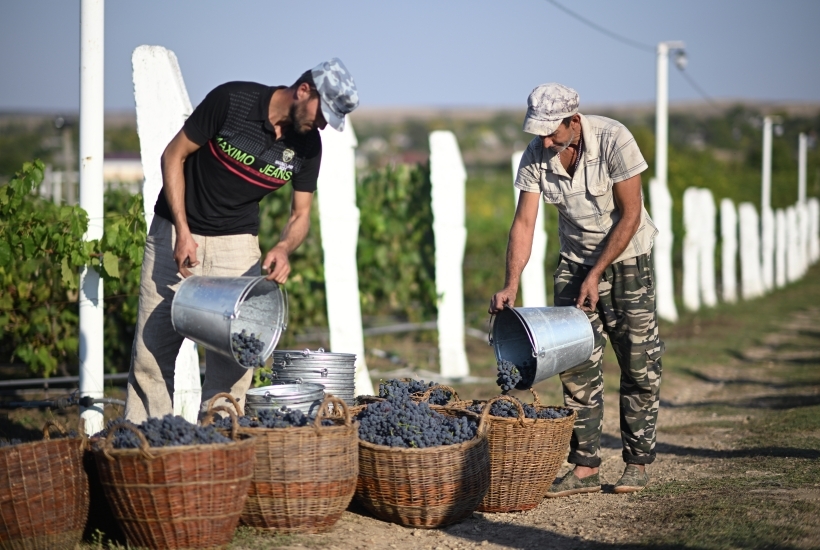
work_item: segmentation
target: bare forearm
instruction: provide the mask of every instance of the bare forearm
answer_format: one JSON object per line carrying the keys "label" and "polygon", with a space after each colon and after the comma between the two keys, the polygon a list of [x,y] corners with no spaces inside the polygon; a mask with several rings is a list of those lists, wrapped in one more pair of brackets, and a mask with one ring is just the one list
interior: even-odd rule
{"label": "bare forearm", "polygon": [[185,209],[185,184],[183,167],[184,165],[184,159],[163,155],[162,160],[163,189],[172,215],[177,234],[186,234],[190,232],[187,221],[187,217]]}
{"label": "bare forearm", "polygon": [[298,248],[304,241],[309,231],[310,225],[309,215],[299,215],[291,217],[281,233],[279,241],[275,247],[282,249],[288,255]]}
{"label": "bare forearm", "polygon": [[600,275],[622,254],[637,231],[640,225],[640,216],[627,219],[623,218],[617,222],[608,235],[604,249],[595,264],[591,271]]}
{"label": "bare forearm", "polygon": [[517,290],[520,283],[521,274],[529,259],[531,252],[533,237],[533,227],[528,227],[522,223],[514,223],[510,231],[508,242],[506,260],[505,283],[505,288]]}

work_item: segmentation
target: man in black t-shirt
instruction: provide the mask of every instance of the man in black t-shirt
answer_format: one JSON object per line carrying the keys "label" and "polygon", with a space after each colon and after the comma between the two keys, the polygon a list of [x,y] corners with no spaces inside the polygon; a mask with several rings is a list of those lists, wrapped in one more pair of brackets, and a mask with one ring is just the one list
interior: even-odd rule
{"label": "man in black t-shirt", "polygon": [[[139,310],[128,383],[125,417],[134,423],[173,412],[174,363],[184,337],[174,331],[171,321],[171,301],[182,278],[192,275],[225,276],[259,275],[261,253],[258,246],[259,202],[265,195],[289,183],[293,186],[290,216],[277,243],[262,259],[261,267],[268,279],[284,284],[290,273],[289,255],[304,241],[309,228],[310,212],[321,160],[322,145],[318,130],[328,125],[341,132],[347,115],[358,106],[358,95],[353,79],[340,59],[334,58],[304,73],[291,87],[272,87],[250,82],[231,82],[218,86],[205,97],[166,148],[162,157],[163,187],[156,202],[155,215],[147,239],[141,277]],[[202,391],[203,404],[219,392],[229,392],[242,403],[254,371],[240,367],[231,359],[206,350],[206,373]]]}

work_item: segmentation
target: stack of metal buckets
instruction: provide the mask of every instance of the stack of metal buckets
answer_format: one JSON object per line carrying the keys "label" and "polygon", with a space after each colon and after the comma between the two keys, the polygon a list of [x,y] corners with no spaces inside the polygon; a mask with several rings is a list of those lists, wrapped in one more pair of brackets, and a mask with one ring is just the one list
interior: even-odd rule
{"label": "stack of metal buckets", "polygon": [[307,350],[274,350],[273,355],[272,372],[274,379],[274,384],[318,384],[324,386],[325,393],[333,395],[345,401],[348,405],[353,406],[356,354],[326,352],[322,347],[315,351]]}

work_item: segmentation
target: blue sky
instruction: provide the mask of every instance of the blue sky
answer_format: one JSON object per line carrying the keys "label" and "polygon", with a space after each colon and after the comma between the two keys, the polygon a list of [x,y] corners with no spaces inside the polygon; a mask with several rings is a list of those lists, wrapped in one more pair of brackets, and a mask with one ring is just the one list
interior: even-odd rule
{"label": "blue sky", "polygon": [[[643,103],[655,100],[654,54],[634,48],[596,32],[544,0],[418,0],[400,3],[393,0],[303,1],[109,0],[106,5],[105,101],[107,110],[133,109],[130,57],[134,48],[144,43],[166,46],[177,54],[192,103],[197,104],[214,85],[231,80],[251,80],[274,84],[290,84],[302,72],[328,57],[342,57],[358,83],[363,106],[496,107],[522,106],[534,85],[557,80],[578,89],[583,104]],[[690,75],[714,98],[777,101],[820,101],[820,0],[694,0],[574,1],[558,0],[561,4],[616,33],[652,47],[660,40],[686,41]],[[77,110],[79,103],[79,0],[4,0],[0,20],[0,110]],[[697,100],[700,96],[672,67],[670,71],[670,100]]]}

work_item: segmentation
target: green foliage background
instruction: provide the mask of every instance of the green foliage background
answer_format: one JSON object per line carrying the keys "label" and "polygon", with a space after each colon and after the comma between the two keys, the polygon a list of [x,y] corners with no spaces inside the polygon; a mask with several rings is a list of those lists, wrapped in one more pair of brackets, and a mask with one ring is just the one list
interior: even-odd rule
{"label": "green foliage background", "polygon": [[[42,179],[43,163],[28,163],[13,177],[9,166],[19,167],[22,159],[50,153],[43,139],[26,135],[56,131],[43,127],[6,126],[16,143],[0,156],[0,223],[0,362],[25,363],[32,375],[75,374],[78,364],[78,270],[88,263],[103,274],[105,297],[105,350],[107,371],[124,371],[128,369],[138,297],[139,275],[145,236],[141,197],[115,191],[106,192],[104,238],[98,242],[83,242],[88,220],[82,209],[45,202],[32,193]],[[436,317],[435,274],[429,172],[426,164],[403,164],[392,157],[383,163],[370,152],[366,154],[374,168],[361,174],[357,184],[357,201],[360,212],[358,255],[360,298],[366,325],[395,321],[428,321]],[[466,195],[467,237],[464,265],[465,315],[468,326],[483,327],[489,297],[503,285],[506,243],[515,205],[509,151],[523,148],[531,137],[519,131],[520,113],[502,113],[482,121],[440,119],[412,120],[393,126],[356,124],[359,142],[396,133],[405,137],[387,141],[422,158],[430,130],[448,128],[456,132],[468,170]],[[674,203],[675,267],[681,270],[682,194],[689,185],[711,189],[716,201],[729,197],[737,204],[747,200],[760,209],[761,111],[739,105],[719,113],[673,113],[670,118],[669,185]],[[291,257],[292,273],[286,287],[290,296],[290,321],[279,347],[295,347],[297,335],[326,330],[325,286],[317,194],[308,239]],[[820,197],[820,147],[816,147],[820,115],[792,115],[780,112],[780,129],[773,141],[773,208],[787,207],[797,200],[797,134],[804,131],[814,140],[808,156],[808,195]],[[263,254],[275,244],[289,214],[291,195],[288,187],[266,197],[260,205],[260,243]],[[642,175],[645,189],[654,173],[654,118],[650,115],[602,112],[627,124],[651,167]],[[550,274],[558,261],[557,214],[554,208],[545,209],[548,247],[544,270]],[[107,150],[134,150],[139,144],[132,129],[107,131]],[[487,143],[491,133],[501,149],[490,155]],[[548,296],[552,297],[552,280],[547,276]]]}

